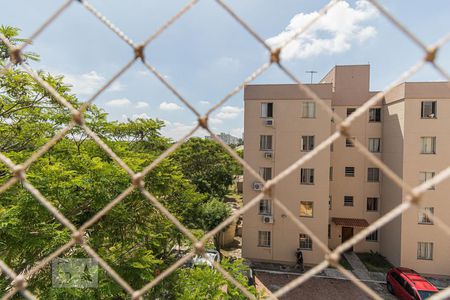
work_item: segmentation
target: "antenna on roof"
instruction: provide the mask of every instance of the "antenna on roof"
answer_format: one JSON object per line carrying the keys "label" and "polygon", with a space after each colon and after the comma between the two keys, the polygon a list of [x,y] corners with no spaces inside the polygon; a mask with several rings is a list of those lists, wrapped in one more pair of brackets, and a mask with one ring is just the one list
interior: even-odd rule
{"label": "antenna on roof", "polygon": [[311,85],[313,81],[313,76],[316,72],[317,74],[317,71],[311,70],[307,71],[304,72],[306,73],[310,73],[311,77],[310,81]]}

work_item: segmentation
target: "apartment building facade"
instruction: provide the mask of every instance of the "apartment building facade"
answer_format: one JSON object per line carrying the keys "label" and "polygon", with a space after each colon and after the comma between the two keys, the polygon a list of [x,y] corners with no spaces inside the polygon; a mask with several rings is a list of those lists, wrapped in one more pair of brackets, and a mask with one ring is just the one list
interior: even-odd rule
{"label": "apartment building facade", "polygon": [[[281,202],[325,244],[332,249],[360,231],[403,201],[406,194],[353,146],[352,139],[358,140],[413,187],[430,178],[450,164],[450,123],[450,88],[446,82],[427,83],[403,83],[387,94],[380,106],[375,106],[352,124],[350,139],[339,138],[330,148],[321,152],[275,186],[270,193],[243,216],[243,257],[254,260],[287,263],[295,263],[295,250],[300,247],[304,256],[305,264],[316,264],[324,260],[324,253],[274,202],[275,198]],[[247,85],[245,91],[244,158],[265,180],[269,180],[306,155],[336,130],[336,125],[327,112],[295,84]],[[422,273],[450,275],[450,239],[415,207],[402,215],[354,246],[352,250],[356,252],[380,252],[394,264],[413,268]],[[367,65],[335,66],[318,84],[307,84],[335,113],[343,119],[377,93],[369,90],[371,66]],[[425,207],[450,225],[450,202],[444,197],[450,193],[450,183],[446,182],[426,192],[424,198]],[[262,186],[251,174],[244,171],[244,203],[249,202],[260,193]]]}

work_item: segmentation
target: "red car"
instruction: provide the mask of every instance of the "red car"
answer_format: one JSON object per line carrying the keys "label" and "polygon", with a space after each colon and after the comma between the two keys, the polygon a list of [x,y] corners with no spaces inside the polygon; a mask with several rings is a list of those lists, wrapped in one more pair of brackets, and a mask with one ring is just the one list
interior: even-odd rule
{"label": "red car", "polygon": [[393,268],[389,270],[386,276],[387,286],[388,291],[392,294],[396,295],[399,299],[418,300],[426,299],[427,298],[438,292],[437,288],[415,271],[411,269],[399,267],[400,268]]}

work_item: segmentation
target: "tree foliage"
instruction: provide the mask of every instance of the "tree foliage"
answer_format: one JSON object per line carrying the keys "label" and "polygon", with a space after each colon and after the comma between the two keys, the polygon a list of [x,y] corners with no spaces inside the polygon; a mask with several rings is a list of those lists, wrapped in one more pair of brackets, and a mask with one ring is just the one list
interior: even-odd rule
{"label": "tree foliage", "polygon": [[239,172],[239,165],[230,154],[225,151],[221,145],[212,140],[197,138],[191,138],[184,144],[180,148],[174,155],[174,159],[180,164],[183,174],[197,187],[197,191],[201,193],[207,193],[215,197],[223,198],[228,193],[228,189],[233,181],[233,176]]}
{"label": "tree foliage", "polygon": [[[32,165],[27,171],[27,179],[65,216],[78,228],[102,209],[131,185],[130,176],[77,126]],[[96,223],[87,229],[84,237],[87,243],[117,272],[136,289],[142,287],[179,258],[174,249],[191,244],[169,220],[135,189]],[[146,190],[153,194],[175,217],[191,230],[207,229],[226,218],[221,201],[211,200],[215,196],[224,193],[230,181],[228,174],[233,166],[227,163],[223,152],[215,153],[218,149],[212,144],[207,145],[208,160],[212,163],[215,158],[220,158],[214,173],[202,173],[197,170],[208,165],[189,165],[189,147],[200,147],[201,142],[194,140],[174,158],[163,161],[144,178]],[[30,75],[13,65],[0,78],[0,152],[16,163],[21,163],[70,121],[70,113],[33,80]],[[0,257],[18,273],[28,270],[38,261],[46,257],[71,239],[71,233],[19,183],[0,195]],[[163,124],[160,120],[144,119],[130,120],[126,122],[108,121],[106,112],[92,104],[85,113],[86,124],[132,169],[137,172],[150,164],[166,149],[171,146],[171,141],[160,134]],[[148,298],[180,299],[197,299],[195,295],[203,295],[207,298],[216,298],[216,290],[209,288],[228,283],[213,270],[196,269],[179,269],[148,293]],[[98,289],[52,289],[51,265],[47,265],[28,281],[30,290],[42,299],[122,299],[129,298],[119,285],[100,269]],[[39,70],[38,75],[62,95],[76,108],[80,104],[62,78]],[[81,258],[88,256],[78,245],[60,255],[64,258]],[[20,41],[16,37],[19,31],[10,27],[0,27],[0,31],[14,42]],[[11,172],[0,162],[0,187],[12,176]],[[0,64],[4,66],[9,56],[6,46],[0,42]],[[8,279],[0,277],[0,294],[11,287]],[[187,287],[193,288],[197,279],[203,287],[195,294],[188,293]],[[226,295],[233,298],[241,293],[231,287]],[[204,176],[200,181],[188,175],[188,171]],[[209,188],[206,181],[217,179]],[[226,262],[231,271],[238,267]]]}

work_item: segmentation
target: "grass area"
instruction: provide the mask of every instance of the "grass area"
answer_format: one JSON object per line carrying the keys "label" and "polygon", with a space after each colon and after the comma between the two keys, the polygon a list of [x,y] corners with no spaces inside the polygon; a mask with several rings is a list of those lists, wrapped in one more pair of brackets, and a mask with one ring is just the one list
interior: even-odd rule
{"label": "grass area", "polygon": [[393,267],[385,257],[378,253],[370,252],[372,253],[356,253],[356,254],[367,268],[369,272],[379,272],[386,273],[389,269]]}
{"label": "grass area", "polygon": [[353,270],[353,269],[350,264],[346,259],[346,258],[342,256],[339,262],[346,270]]}
{"label": "grass area", "polygon": [[[343,255],[342,257],[341,255],[341,258],[339,262],[341,266],[345,268],[345,269],[350,271],[353,270],[353,269],[350,264]],[[330,265],[329,267],[331,268],[335,268],[334,267]]]}

